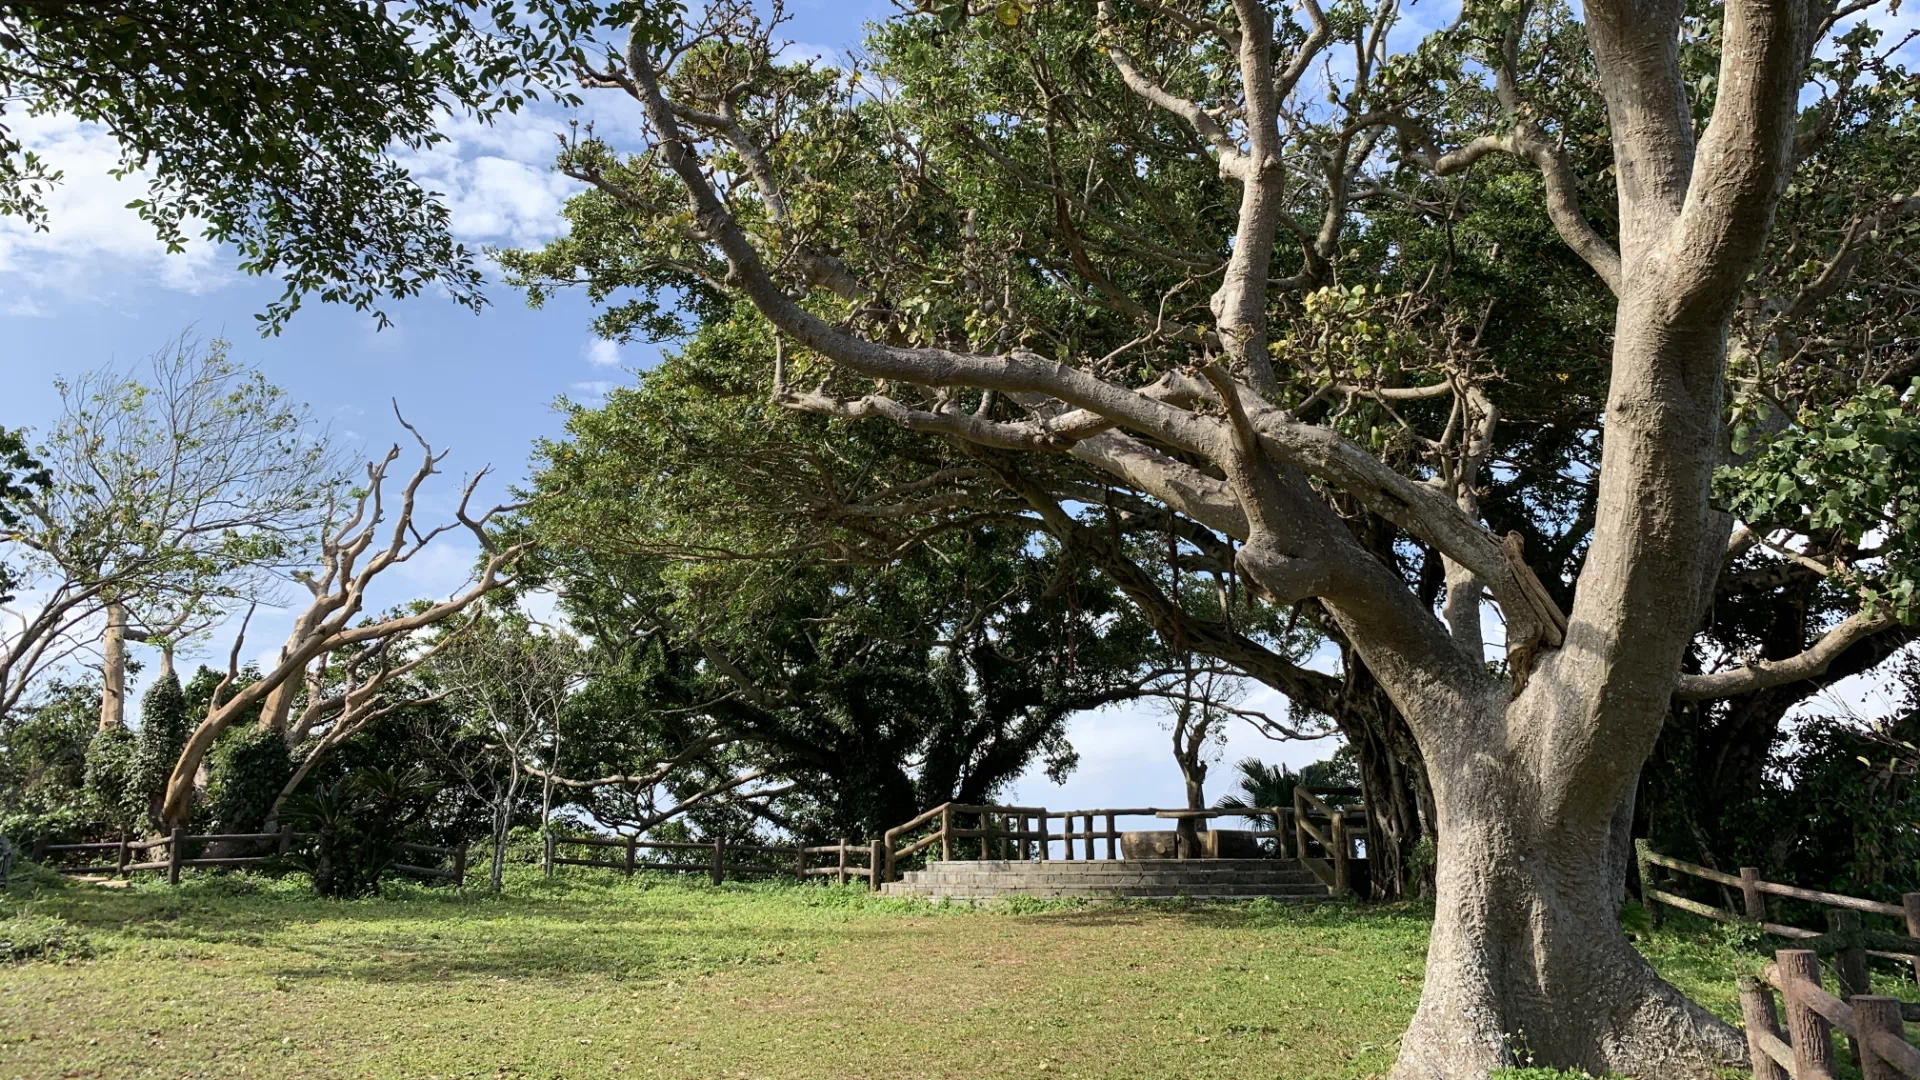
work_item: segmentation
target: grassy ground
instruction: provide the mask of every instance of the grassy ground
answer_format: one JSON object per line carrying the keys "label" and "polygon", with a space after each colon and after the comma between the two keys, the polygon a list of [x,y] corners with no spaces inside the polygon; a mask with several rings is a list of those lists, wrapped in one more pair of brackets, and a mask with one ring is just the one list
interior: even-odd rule
{"label": "grassy ground", "polygon": [[[39,879],[16,885],[0,907],[0,939],[10,916],[22,942],[65,920],[69,938],[45,958],[0,967],[0,1078],[260,1077],[545,1080],[612,1077],[719,1078],[1278,1077],[1297,1080],[1381,1075],[1418,996],[1427,925],[1418,908],[1297,907],[1261,902],[1220,906],[1032,904],[975,911],[877,899],[852,887],[708,884],[582,872],[549,882],[526,873],[500,898],[400,886],[387,898],[347,903],[319,901],[297,883],[226,875],[116,889]],[[1734,1012],[1732,977],[1754,959],[1730,936],[1659,934],[1644,946],[1666,976],[1726,1016]]]}

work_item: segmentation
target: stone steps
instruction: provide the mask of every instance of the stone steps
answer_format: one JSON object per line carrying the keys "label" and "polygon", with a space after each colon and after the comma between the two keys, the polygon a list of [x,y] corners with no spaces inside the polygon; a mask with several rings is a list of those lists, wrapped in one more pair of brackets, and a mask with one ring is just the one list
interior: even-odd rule
{"label": "stone steps", "polygon": [[887,895],[966,900],[980,900],[1006,896],[1054,898],[1105,898],[1146,897],[1325,899],[1331,892],[1312,872],[1293,860],[1242,859],[1238,860],[1079,860],[1011,861],[997,860],[933,862],[925,869],[906,873],[901,881],[886,883],[882,889]]}

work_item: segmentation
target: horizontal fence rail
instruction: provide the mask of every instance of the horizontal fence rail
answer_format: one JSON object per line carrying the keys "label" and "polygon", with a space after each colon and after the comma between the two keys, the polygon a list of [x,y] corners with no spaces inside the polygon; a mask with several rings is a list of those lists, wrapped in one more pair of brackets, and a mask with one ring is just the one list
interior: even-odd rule
{"label": "horizontal fence rail", "polygon": [[[60,874],[128,876],[136,872],[165,872],[169,885],[177,885],[184,867],[230,867],[262,864],[288,855],[298,843],[318,838],[318,834],[283,827],[275,832],[191,834],[177,827],[170,835],[140,842],[126,837],[116,841],[77,843],[53,843],[42,837],[33,845],[33,861],[44,864],[46,856],[73,853],[114,852],[113,863],[49,866]],[[465,883],[466,848],[403,843],[399,849],[406,854],[430,856],[432,861],[451,860],[449,869],[396,861],[389,869],[400,875]],[[272,841],[275,849],[266,854],[189,857],[189,845],[259,844]],[[165,848],[165,858],[155,858],[152,853]]]}
{"label": "horizontal fence rail", "polygon": [[[636,838],[566,836],[548,833],[545,841],[543,867],[549,877],[556,865],[582,866],[620,871],[630,877],[640,869],[707,873],[716,886],[730,876],[789,876],[802,881],[812,878],[833,877],[842,885],[852,878],[864,879],[875,890],[885,879],[874,871],[883,865],[880,841],[858,846],[844,840],[837,845],[795,846],[730,844],[722,839],[706,842],[643,841]],[[641,851],[702,852],[709,856],[701,861],[641,860]],[[560,855],[562,847],[582,847],[621,852],[617,857],[583,858]],[[748,858],[760,856],[765,862],[729,862],[729,857]],[[866,859],[864,866],[854,860]]]}

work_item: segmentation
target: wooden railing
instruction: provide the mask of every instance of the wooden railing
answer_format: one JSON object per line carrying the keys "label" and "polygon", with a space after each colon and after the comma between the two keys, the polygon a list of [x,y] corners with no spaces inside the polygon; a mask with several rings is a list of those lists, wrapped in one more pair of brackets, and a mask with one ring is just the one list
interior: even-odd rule
{"label": "wooden railing", "polygon": [[[288,825],[275,832],[219,834],[190,834],[178,827],[168,836],[138,842],[124,836],[119,841],[60,844],[41,839],[33,846],[33,861],[44,864],[47,855],[81,852],[114,852],[113,863],[49,867],[61,874],[107,874],[124,877],[136,872],[165,872],[169,885],[178,885],[183,868],[256,865],[288,855],[295,843],[315,838],[316,834],[295,831]],[[453,866],[447,869],[396,862],[391,868],[394,872],[411,876],[451,880],[458,884],[464,884],[466,856],[465,847],[448,848],[407,843],[400,845],[402,851],[452,860]],[[273,852],[246,856],[187,857],[188,846],[209,843],[258,844],[273,841]],[[153,858],[153,853],[165,849],[165,858]]]}
{"label": "wooden railing", "polygon": [[[1292,813],[1295,830],[1294,857],[1310,869],[1339,896],[1352,890],[1350,859],[1352,855],[1353,837],[1349,835],[1347,810],[1333,808],[1313,789],[1295,786]],[[1317,842],[1326,858],[1315,858],[1309,854],[1309,840]],[[1323,833],[1312,824],[1316,812],[1327,820],[1327,830]]]}
{"label": "wooden railing", "polygon": [[1061,841],[1063,858],[1075,860],[1077,843],[1083,860],[1099,859],[1097,841],[1105,840],[1105,859],[1120,857],[1118,817],[1177,815],[1184,819],[1271,818],[1277,826],[1271,829],[1240,830],[1241,835],[1274,840],[1278,858],[1297,858],[1337,892],[1350,891],[1355,842],[1365,835],[1365,808],[1331,806],[1325,799],[1359,794],[1355,788],[1296,788],[1293,807],[1188,810],[1147,807],[1054,811],[1041,807],[945,803],[887,831],[882,840],[885,880],[898,880],[901,862],[938,847],[941,861],[974,858],[972,840],[978,840],[978,859],[1049,860],[1051,842]]}
{"label": "wooden railing", "polygon": [[[805,846],[776,846],[729,844],[722,838],[709,842],[642,841],[632,837],[568,837],[549,833],[544,846],[544,866],[549,876],[556,865],[584,866],[617,870],[630,877],[639,869],[706,873],[715,885],[723,883],[730,874],[737,877],[747,875],[791,876],[799,880],[832,876],[844,885],[850,877],[865,879],[875,889],[885,878],[876,879],[875,868],[883,865],[880,842],[857,846],[844,841],[835,845]],[[643,851],[699,851],[709,856],[701,861],[641,861],[638,855]],[[621,858],[566,858],[557,853],[564,845],[622,852]],[[778,856],[782,864],[729,862],[729,856],[757,856]],[[854,858],[866,858],[865,866],[853,862]]]}
{"label": "wooden railing", "polygon": [[[1656,853],[1642,840],[1636,842],[1642,885],[1642,896],[1657,922],[1655,902],[1718,921],[1750,923],[1775,936],[1800,940],[1803,947],[1823,955],[1837,955],[1844,989],[1864,994],[1866,956],[1873,955],[1910,962],[1920,976],[1920,892],[1905,893],[1899,905],[1761,880],[1757,868],[1743,867],[1737,876]],[[1730,905],[1734,889],[1739,891],[1741,911],[1717,907],[1658,888],[1654,867],[1661,868],[1724,886]],[[1770,921],[1766,896],[1778,896],[1829,907],[1827,930],[1823,932]],[[1903,921],[1906,936],[1862,930],[1858,914],[1880,915]]]}
{"label": "wooden railing", "polygon": [[[1891,997],[1857,994],[1844,1001],[1823,989],[1818,955],[1812,950],[1780,950],[1765,972],[1765,982],[1742,977],[1739,988],[1754,1080],[1832,1080],[1838,1073],[1833,1037],[1836,1029],[1847,1038],[1852,1056],[1864,1080],[1920,1079],[1920,1051],[1905,1040],[1902,1003]],[[1781,1030],[1770,985],[1779,989],[1786,1004],[1787,1026]]]}

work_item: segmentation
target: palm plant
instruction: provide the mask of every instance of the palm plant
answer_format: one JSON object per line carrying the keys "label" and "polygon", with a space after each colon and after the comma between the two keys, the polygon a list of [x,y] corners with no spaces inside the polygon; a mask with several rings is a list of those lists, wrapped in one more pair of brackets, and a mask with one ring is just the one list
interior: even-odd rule
{"label": "palm plant", "polygon": [[1302,775],[1283,765],[1271,765],[1252,757],[1237,762],[1238,788],[1222,797],[1216,805],[1221,809],[1248,811],[1240,816],[1254,824],[1257,829],[1278,831],[1281,826],[1278,814],[1255,811],[1291,806],[1295,786],[1303,781]]}

